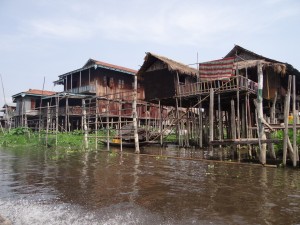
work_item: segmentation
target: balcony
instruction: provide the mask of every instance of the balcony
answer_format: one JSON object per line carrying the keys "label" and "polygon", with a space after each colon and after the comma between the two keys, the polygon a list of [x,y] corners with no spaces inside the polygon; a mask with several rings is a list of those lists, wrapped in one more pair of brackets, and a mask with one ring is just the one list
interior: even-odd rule
{"label": "balcony", "polygon": [[184,85],[180,85],[178,89],[178,96],[183,97],[193,96],[198,95],[206,95],[210,93],[210,89],[212,88],[222,93],[229,92],[234,92],[238,90],[243,91],[247,91],[251,93],[256,94],[257,92],[257,83],[244,77],[240,76],[234,76],[227,80],[220,80],[206,81],[188,84]]}
{"label": "balcony", "polygon": [[87,86],[83,86],[70,89],[69,89],[65,91],[71,93],[76,94],[96,94],[96,86],[94,85],[85,85]]}

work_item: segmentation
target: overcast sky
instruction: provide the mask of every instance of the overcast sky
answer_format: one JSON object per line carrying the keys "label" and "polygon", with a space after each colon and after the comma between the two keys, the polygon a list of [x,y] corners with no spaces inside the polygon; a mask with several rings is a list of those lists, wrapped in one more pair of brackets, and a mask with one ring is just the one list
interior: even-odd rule
{"label": "overcast sky", "polygon": [[[53,82],[62,74],[81,67],[90,58],[138,70],[143,61],[146,52],[151,52],[168,57],[186,64],[197,63],[197,52],[200,62],[222,58],[237,44],[247,49],[270,58],[289,63],[299,70],[300,66],[300,0],[254,0],[250,1],[232,0],[207,1],[199,0],[129,0],[123,1],[103,0],[0,0],[0,70],[3,80],[7,104],[12,102],[11,95],[30,89],[42,89],[44,76],[46,80],[45,90],[61,90],[61,86],[54,87]],[[1,90],[0,95],[0,105],[4,105],[4,98]]]}

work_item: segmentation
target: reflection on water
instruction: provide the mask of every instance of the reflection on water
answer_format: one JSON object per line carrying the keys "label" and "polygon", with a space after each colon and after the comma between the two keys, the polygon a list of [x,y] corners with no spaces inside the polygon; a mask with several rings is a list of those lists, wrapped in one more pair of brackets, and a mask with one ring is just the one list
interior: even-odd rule
{"label": "reflection on water", "polygon": [[[87,151],[79,152],[69,150],[62,151],[35,149],[0,149],[0,213],[10,219],[16,224],[300,224],[300,170],[266,168],[254,166],[234,165],[188,160],[169,159],[158,156],[135,155],[128,150],[120,154],[116,152]],[[202,151],[168,148],[143,149],[144,153],[160,155],[169,155],[183,157],[205,158],[206,153]]]}

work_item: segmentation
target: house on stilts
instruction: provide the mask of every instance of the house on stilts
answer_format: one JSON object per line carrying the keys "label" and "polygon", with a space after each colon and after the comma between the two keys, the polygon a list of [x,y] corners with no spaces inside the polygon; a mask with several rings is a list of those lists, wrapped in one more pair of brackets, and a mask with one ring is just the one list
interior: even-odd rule
{"label": "house on stilts", "polygon": [[[237,150],[236,146],[245,145],[251,149],[252,145],[264,147],[267,142],[270,150],[272,147],[272,143],[276,141],[270,137],[270,133],[266,134],[269,138],[261,138],[257,128],[261,120],[268,131],[273,130],[272,128],[278,128],[279,124],[284,122],[284,103],[289,87],[289,75],[295,75],[295,86],[299,85],[300,79],[299,71],[287,64],[262,56],[236,45],[224,58],[199,64],[197,69],[152,53],[147,53],[143,64],[137,74],[145,89],[145,100],[152,102],[173,106],[178,113],[180,108],[186,108],[186,114],[175,113],[176,118],[170,126],[176,131],[178,144],[184,146],[197,145],[201,147],[206,146],[232,145]],[[295,89],[295,108],[299,110],[300,91]],[[262,97],[260,101],[258,96]]]}

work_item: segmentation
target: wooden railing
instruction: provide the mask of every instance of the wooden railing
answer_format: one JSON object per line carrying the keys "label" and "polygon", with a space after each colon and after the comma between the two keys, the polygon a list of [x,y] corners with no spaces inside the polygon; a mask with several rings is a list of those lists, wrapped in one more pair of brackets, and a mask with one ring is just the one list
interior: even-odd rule
{"label": "wooden railing", "polygon": [[209,94],[211,88],[212,88],[217,92],[230,92],[239,90],[244,91],[248,91],[254,94],[258,93],[257,92],[257,83],[253,81],[242,76],[236,76],[232,77],[227,80],[221,80],[205,81],[188,84],[183,85],[179,85],[178,90],[178,96],[185,96],[200,95]]}
{"label": "wooden railing", "polygon": [[87,93],[96,93],[96,86],[94,85],[85,85],[87,86],[75,87],[77,88],[68,89],[67,92],[74,93],[74,94]]}

